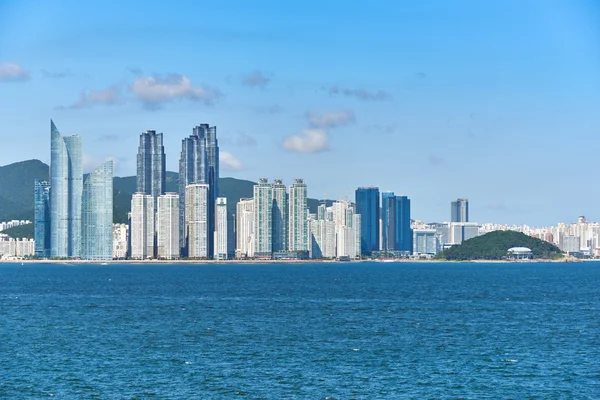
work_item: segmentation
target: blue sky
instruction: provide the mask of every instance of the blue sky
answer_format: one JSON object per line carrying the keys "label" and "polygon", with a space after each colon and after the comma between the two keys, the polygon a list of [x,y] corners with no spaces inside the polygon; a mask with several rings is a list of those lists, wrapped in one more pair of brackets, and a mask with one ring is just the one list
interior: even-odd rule
{"label": "blue sky", "polygon": [[164,133],[168,169],[176,171],[182,139],[199,123],[217,124],[221,150],[222,175],[252,180],[281,178],[290,185],[297,176],[306,180],[311,198],[353,197],[356,186],[373,185],[411,197],[413,218],[429,221],[448,221],[450,200],[469,197],[471,218],[476,221],[543,225],[574,221],[579,214],[600,221],[599,153],[600,149],[600,2],[591,0],[416,1],[358,2],[336,1],[222,1],[218,2],[104,1],[0,1],[0,101],[2,132],[0,165],[33,158],[49,161],[50,117],[64,135],[77,133],[83,136],[86,170],[110,157],[117,161],[117,175],[134,175],[139,133],[151,128]]}

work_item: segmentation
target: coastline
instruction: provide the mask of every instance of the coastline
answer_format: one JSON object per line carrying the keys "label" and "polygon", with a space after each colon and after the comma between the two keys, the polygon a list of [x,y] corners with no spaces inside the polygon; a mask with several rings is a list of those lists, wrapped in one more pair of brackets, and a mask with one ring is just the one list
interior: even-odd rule
{"label": "coastline", "polygon": [[52,264],[75,265],[121,265],[125,264],[130,265],[198,265],[196,266],[209,265],[248,264],[248,265],[261,264],[313,264],[317,263],[330,264],[382,263],[389,264],[418,263],[446,263],[461,264],[465,263],[488,264],[510,264],[553,263],[572,263],[600,261],[596,259],[569,259],[566,258],[558,260],[545,259],[525,260],[438,260],[422,259],[390,261],[366,260],[352,260],[348,261],[326,260],[243,260],[236,259],[226,260],[157,260],[153,259],[147,260],[24,260],[17,259],[11,260],[0,260],[0,264]]}

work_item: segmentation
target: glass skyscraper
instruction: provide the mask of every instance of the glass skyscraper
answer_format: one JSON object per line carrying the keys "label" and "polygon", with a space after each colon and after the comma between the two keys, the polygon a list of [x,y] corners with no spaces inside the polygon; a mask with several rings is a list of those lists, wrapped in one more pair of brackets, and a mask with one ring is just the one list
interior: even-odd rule
{"label": "glass skyscraper", "polygon": [[49,182],[35,179],[34,184],[34,228],[35,250],[35,255],[38,257],[46,258],[50,256],[51,241],[50,224],[50,207],[49,203],[50,199],[50,186]]}
{"label": "glass skyscraper", "polygon": [[469,206],[468,199],[460,198],[455,201],[451,202],[451,222],[469,222]]}
{"label": "glass skyscraper", "polygon": [[410,207],[410,199],[405,196],[388,197],[388,216],[389,220],[388,229],[388,250],[398,251],[412,253],[413,249],[413,233],[411,228]]}
{"label": "glass skyscraper", "polygon": [[192,135],[183,139],[179,165],[179,185],[180,207],[180,240],[182,249],[185,248],[186,238],[186,234],[185,230],[187,225],[185,218],[186,191],[186,187],[191,184],[209,184],[209,194],[208,231],[210,232],[208,249],[210,257],[213,257],[214,247],[214,240],[213,233],[215,230],[215,208],[216,200],[219,194],[218,181],[219,183],[219,150],[217,136],[216,126],[211,127],[207,124],[202,124],[193,128]]}
{"label": "glass skyscraper", "polygon": [[164,194],[166,189],[166,158],[163,143],[163,134],[152,130],[148,130],[140,135],[140,141],[137,158],[137,192],[152,195],[156,205],[158,196]]}
{"label": "glass skyscraper", "polygon": [[392,249],[388,241],[388,235],[389,217],[388,219],[389,211],[389,199],[395,196],[394,192],[388,192],[382,192],[381,197],[382,197],[381,216],[381,235],[382,241],[381,246],[381,250],[386,251]]}
{"label": "glass skyscraper", "polygon": [[374,251],[378,251],[380,243],[379,240],[379,224],[380,216],[379,189],[376,187],[361,187],[355,190],[355,201],[357,212],[361,217],[361,230],[360,232],[361,254],[369,255]]}
{"label": "glass skyscraper", "polygon": [[55,257],[79,257],[81,250],[81,216],[83,181],[82,156],[82,145],[81,138],[77,135],[63,138],[53,122],[51,120],[51,134],[50,197],[50,225],[51,247],[50,256]]}
{"label": "glass skyscraper", "polygon": [[82,241],[81,258],[89,260],[111,260],[113,257],[113,186],[113,162],[109,160],[98,167],[91,173],[87,175],[83,183],[82,222]]}

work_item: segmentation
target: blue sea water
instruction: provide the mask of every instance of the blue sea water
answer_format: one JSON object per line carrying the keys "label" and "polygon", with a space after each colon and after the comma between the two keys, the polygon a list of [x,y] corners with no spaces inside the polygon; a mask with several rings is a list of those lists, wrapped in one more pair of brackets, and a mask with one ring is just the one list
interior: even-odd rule
{"label": "blue sea water", "polygon": [[235,399],[572,399],[600,399],[600,263],[555,264],[533,263],[514,264],[350,263],[343,264],[257,265],[10,265],[0,265],[0,399]]}

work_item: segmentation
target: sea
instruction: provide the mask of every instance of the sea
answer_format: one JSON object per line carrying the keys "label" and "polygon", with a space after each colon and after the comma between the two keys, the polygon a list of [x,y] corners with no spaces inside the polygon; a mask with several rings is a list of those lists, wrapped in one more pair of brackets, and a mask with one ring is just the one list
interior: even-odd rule
{"label": "sea", "polygon": [[600,399],[600,262],[569,263],[350,263],[163,265],[136,265],[0,264],[0,399],[475,399]]}

